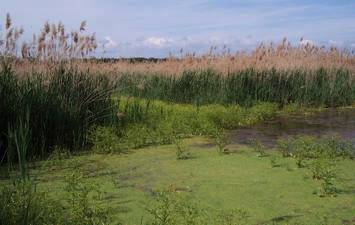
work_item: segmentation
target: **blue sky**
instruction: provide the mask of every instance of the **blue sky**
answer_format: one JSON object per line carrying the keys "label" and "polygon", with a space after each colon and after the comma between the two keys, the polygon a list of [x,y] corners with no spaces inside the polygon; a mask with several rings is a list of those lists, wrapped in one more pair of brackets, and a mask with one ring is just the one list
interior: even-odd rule
{"label": "blue sky", "polygon": [[77,28],[82,20],[88,21],[88,31],[95,32],[100,43],[105,46],[108,56],[122,56],[126,57],[137,56],[146,56],[163,57],[170,53],[177,54],[181,48],[190,52],[206,52],[211,45],[221,47],[226,45],[233,50],[249,50],[262,41],[279,41],[285,36],[295,44],[302,37],[317,44],[326,45],[336,44],[340,47],[355,48],[355,0],[315,0],[311,1],[299,0],[177,0],[58,0],[15,0],[5,1],[1,3],[0,13],[1,21],[4,21],[6,13],[10,13],[15,24],[25,28],[25,38],[39,32],[44,22],[55,22],[62,21],[69,30]]}

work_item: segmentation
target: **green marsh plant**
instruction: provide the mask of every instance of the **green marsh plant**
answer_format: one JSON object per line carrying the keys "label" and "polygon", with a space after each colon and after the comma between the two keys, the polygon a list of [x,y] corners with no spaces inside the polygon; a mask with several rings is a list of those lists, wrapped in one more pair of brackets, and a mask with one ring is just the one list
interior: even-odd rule
{"label": "green marsh plant", "polygon": [[230,153],[227,147],[228,143],[228,141],[223,129],[217,128],[214,130],[213,137],[217,148],[217,152],[221,155],[225,154],[229,154]]}
{"label": "green marsh plant", "polygon": [[183,141],[183,139],[181,137],[177,136],[176,135],[173,139],[174,144],[176,149],[176,156],[177,160],[185,160],[190,158],[191,157],[191,153],[190,153],[189,149]]}
{"label": "green marsh plant", "polygon": [[17,127],[12,127],[14,126],[9,125],[8,132],[8,142],[9,146],[8,151],[8,161],[10,162],[12,161],[11,157],[17,156],[17,161],[19,168],[21,179],[25,180],[29,178],[28,166],[27,164],[30,139],[31,132],[29,126],[29,113],[27,113],[26,116],[26,120],[24,121],[20,119]]}
{"label": "green marsh plant", "polygon": [[336,187],[335,186],[335,182],[337,178],[337,173],[336,162],[333,160],[321,158],[318,158],[313,161],[309,166],[312,173],[312,178],[321,181],[321,188],[318,192],[318,195],[322,197],[328,196],[332,196],[335,197],[338,191]]}
{"label": "green marsh plant", "polygon": [[176,224],[175,209],[175,205],[176,203],[174,197],[171,192],[165,191],[158,191],[156,192],[155,193],[155,203],[153,207],[147,207],[148,214],[149,213],[152,217],[152,222],[148,223],[150,225],[171,225]]}
{"label": "green marsh plant", "polygon": [[75,171],[74,172],[66,176],[66,184],[65,189],[67,196],[67,203],[65,207],[68,207],[68,217],[71,225],[72,224],[99,225],[100,224],[108,224],[110,219],[108,213],[108,208],[101,207],[99,204],[94,202],[95,200],[98,201],[102,200],[102,193],[99,186],[95,184],[91,184],[85,183],[83,176],[79,172]]}

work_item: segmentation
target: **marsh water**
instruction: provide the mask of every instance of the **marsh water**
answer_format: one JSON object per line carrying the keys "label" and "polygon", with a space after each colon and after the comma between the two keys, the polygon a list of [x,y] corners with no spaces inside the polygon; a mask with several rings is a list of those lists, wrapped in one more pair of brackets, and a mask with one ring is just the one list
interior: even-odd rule
{"label": "marsh water", "polygon": [[338,135],[343,138],[348,140],[355,144],[355,108],[348,108],[344,109],[328,109],[324,111],[311,113],[309,115],[301,114],[289,116],[281,116],[264,122],[251,127],[242,128],[232,131],[229,135],[230,141],[234,144],[248,144],[253,139],[259,140],[263,144],[268,147],[273,147],[276,143],[277,139],[290,136],[301,135],[323,136],[326,135]]}

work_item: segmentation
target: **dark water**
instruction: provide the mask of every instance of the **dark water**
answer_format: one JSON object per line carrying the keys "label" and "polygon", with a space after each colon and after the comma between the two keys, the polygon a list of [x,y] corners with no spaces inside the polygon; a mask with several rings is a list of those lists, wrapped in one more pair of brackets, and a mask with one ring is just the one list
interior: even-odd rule
{"label": "dark water", "polygon": [[333,109],[329,109],[325,111],[313,113],[309,115],[304,115],[282,116],[269,121],[267,121],[249,128],[242,128],[235,130],[230,133],[230,139],[232,143],[243,144],[248,144],[251,139],[257,139],[265,145],[272,148],[276,143],[277,139],[289,136],[300,135],[310,135],[314,136],[333,135],[338,135],[343,138],[351,141],[355,144],[355,108],[350,108],[348,109],[343,109],[339,110]]}

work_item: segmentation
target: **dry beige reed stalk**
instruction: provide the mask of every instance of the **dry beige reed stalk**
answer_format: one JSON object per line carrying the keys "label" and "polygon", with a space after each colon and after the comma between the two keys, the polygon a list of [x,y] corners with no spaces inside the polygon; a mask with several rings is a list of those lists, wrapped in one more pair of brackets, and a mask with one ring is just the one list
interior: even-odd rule
{"label": "dry beige reed stalk", "polygon": [[38,36],[33,34],[33,39],[31,43],[24,42],[20,45],[19,41],[24,31],[22,27],[20,29],[13,27],[11,18],[9,14],[7,14],[5,24],[5,33],[4,40],[0,40],[0,55],[16,58],[20,58],[23,60],[30,59],[33,61],[54,61],[54,62],[71,59],[84,58],[89,56],[94,52],[97,47],[96,39],[94,34],[86,34],[86,21],[84,21],[80,24],[79,31],[72,31],[69,35],[65,30],[64,25],[60,22],[57,24],[46,22],[43,26],[41,33]]}

